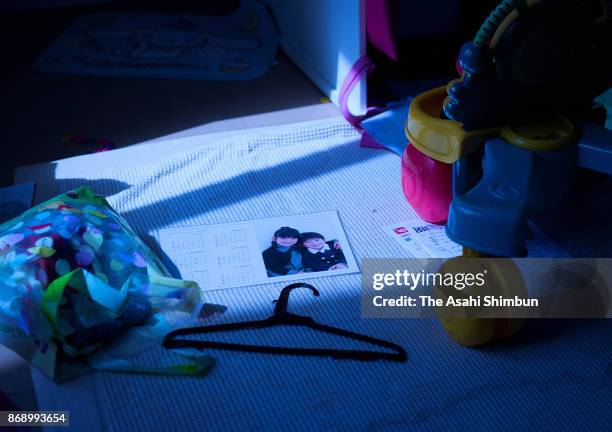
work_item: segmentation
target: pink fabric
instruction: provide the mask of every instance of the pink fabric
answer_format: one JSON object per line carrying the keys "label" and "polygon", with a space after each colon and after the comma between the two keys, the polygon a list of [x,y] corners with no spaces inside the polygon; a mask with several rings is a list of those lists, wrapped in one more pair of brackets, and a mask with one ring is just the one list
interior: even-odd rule
{"label": "pink fabric", "polygon": [[379,143],[370,135],[365,131],[363,131],[361,137],[360,142],[360,146],[363,147],[379,149],[386,149],[384,146]]}
{"label": "pink fabric", "polygon": [[392,30],[388,0],[366,0],[365,4],[366,18],[366,30],[368,39],[372,45],[394,60],[398,59],[397,51],[395,41]]}

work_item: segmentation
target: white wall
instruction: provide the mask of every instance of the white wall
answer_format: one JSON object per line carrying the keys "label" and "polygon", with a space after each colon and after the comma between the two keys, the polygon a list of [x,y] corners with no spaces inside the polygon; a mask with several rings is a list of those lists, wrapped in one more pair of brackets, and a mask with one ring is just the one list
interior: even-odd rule
{"label": "white wall", "polygon": [[[302,70],[334,103],[338,104],[338,94],[342,83],[352,65],[365,51],[365,11],[364,0],[267,0],[280,27],[280,42],[285,52]],[[353,114],[362,114],[366,109],[366,79],[356,86],[348,100],[348,106]]]}

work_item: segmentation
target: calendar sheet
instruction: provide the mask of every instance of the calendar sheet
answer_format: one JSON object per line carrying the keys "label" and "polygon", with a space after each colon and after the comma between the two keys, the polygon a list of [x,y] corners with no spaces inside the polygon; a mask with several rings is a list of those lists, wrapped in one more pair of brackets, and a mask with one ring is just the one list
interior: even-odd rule
{"label": "calendar sheet", "polygon": [[160,246],[179,271],[181,278],[197,282],[203,290],[214,290],[276,282],[280,282],[360,272],[337,213],[327,212],[203,226],[191,226],[159,230]]}

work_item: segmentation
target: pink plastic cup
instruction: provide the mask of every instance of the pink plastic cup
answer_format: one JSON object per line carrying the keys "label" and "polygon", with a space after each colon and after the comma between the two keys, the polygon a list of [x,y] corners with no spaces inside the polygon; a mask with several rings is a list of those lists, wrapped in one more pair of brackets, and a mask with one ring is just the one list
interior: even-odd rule
{"label": "pink plastic cup", "polygon": [[452,165],[435,160],[420,152],[409,143],[404,152],[402,160],[402,188],[407,200],[421,218],[431,223],[441,224],[446,221],[450,204],[452,199]]}

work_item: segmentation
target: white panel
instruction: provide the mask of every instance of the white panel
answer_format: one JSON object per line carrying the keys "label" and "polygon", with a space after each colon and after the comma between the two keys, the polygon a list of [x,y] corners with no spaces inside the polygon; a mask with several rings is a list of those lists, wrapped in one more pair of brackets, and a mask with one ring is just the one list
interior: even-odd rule
{"label": "white panel", "polygon": [[[268,0],[281,31],[281,44],[287,54],[334,103],[338,106],[338,93],[343,81],[352,65],[365,51],[365,9],[363,0]],[[366,104],[366,80],[364,79],[355,88],[350,96],[348,106],[353,114],[361,114],[365,112]]]}

